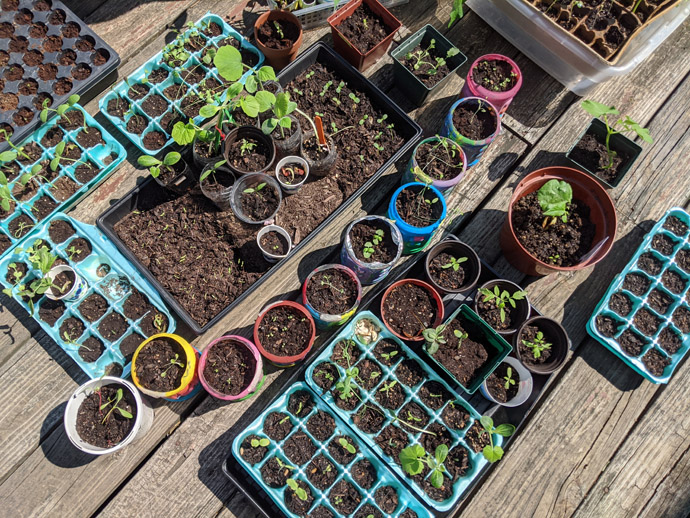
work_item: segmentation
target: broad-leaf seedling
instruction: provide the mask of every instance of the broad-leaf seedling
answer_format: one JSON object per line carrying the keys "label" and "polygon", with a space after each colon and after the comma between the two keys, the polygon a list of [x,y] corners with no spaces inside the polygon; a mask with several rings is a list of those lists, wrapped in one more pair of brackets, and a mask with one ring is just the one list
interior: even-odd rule
{"label": "broad-leaf seedling", "polygon": [[542,226],[543,228],[555,224],[559,217],[564,223],[568,221],[568,210],[572,201],[572,188],[570,184],[561,180],[553,179],[546,182],[537,192],[538,201],[545,217]]}
{"label": "broad-leaf seedling", "polygon": [[489,436],[490,444],[484,447],[483,452],[484,457],[490,462],[493,463],[501,459],[504,453],[503,449],[499,445],[494,445],[493,438],[493,434],[497,434],[507,438],[513,434],[515,430],[515,426],[508,423],[504,423],[495,428],[492,418],[487,416],[482,416],[480,419],[480,423],[483,428],[482,434],[486,433]]}
{"label": "broad-leaf seedling", "polygon": [[552,344],[545,341],[544,334],[540,331],[538,331],[533,341],[521,340],[522,344],[527,348],[531,349],[534,359],[537,359],[541,357],[543,351],[551,349]]}
{"label": "broad-leaf seedling", "polygon": [[505,322],[506,316],[505,308],[508,303],[512,308],[516,308],[516,303],[515,301],[524,299],[527,294],[525,291],[515,291],[512,295],[506,290],[501,291],[499,286],[495,285],[493,290],[486,288],[482,288],[478,291],[484,296],[482,300],[484,302],[492,302],[500,311],[500,318],[501,322]]}
{"label": "broad-leaf seedling", "polygon": [[454,272],[459,270],[461,264],[467,261],[469,259],[466,257],[461,257],[456,259],[454,256],[450,256],[449,262],[441,266],[442,269],[447,269],[452,268]]}
{"label": "broad-leaf seedling", "polygon": [[161,168],[165,167],[171,170],[173,165],[177,164],[181,158],[180,153],[172,151],[166,154],[162,161],[149,155],[143,155],[138,158],[138,164],[148,168],[152,177],[157,178],[161,172]]}
{"label": "broad-leaf seedling", "polygon": [[414,60],[413,67],[414,70],[419,70],[422,65],[429,65],[431,68],[425,72],[429,75],[436,75],[441,67],[447,64],[446,59],[459,54],[459,50],[452,46],[447,52],[445,58],[439,57],[434,58],[434,62],[430,61],[432,60],[430,51],[436,48],[435,46],[436,42],[435,39],[431,39],[426,49],[420,48],[420,50],[413,52],[409,52],[405,55],[407,59]]}
{"label": "broad-leaf seedling", "polygon": [[295,479],[289,478],[286,482],[289,487],[300,500],[305,501],[308,499],[307,491],[300,487],[298,483]]}
{"label": "broad-leaf seedling", "polygon": [[341,447],[351,454],[356,454],[356,449],[354,445],[349,442],[346,438],[342,437],[338,441]]}
{"label": "broad-leaf seedling", "polygon": [[444,478],[443,474],[446,470],[444,463],[448,454],[448,446],[441,444],[437,446],[433,456],[425,451],[421,445],[416,444],[402,450],[399,455],[400,460],[404,471],[413,476],[417,475],[421,473],[425,464],[431,470],[430,481],[433,487],[440,488],[443,486]]}
{"label": "broad-leaf seedling", "polygon": [[55,112],[58,116],[63,116],[68,123],[72,123],[71,122],[65,112],[70,108],[79,102],[80,96],[76,94],[72,94],[68,99],[66,103],[60,105],[55,109],[49,108],[48,106],[51,100],[47,99],[43,100],[42,109],[40,113],[40,119],[42,123],[46,123],[49,116],[50,116],[50,112]]}
{"label": "broad-leaf seedling", "polygon": [[444,323],[435,328],[427,328],[421,333],[426,342],[427,346],[427,352],[432,355],[436,353],[442,344],[446,344],[446,340],[443,336],[443,333],[446,327]]}
{"label": "broad-leaf seedling", "polygon": [[[99,410],[102,412],[104,409],[111,405],[113,405],[100,423],[104,425],[112,413],[116,410],[120,413],[121,416],[131,420],[133,416],[130,412],[119,406],[120,403],[123,399],[123,389],[118,387],[116,394],[114,398],[109,398],[106,402],[101,405]],[[99,398],[100,396],[100,389],[99,391]]]}
{"label": "broad-leaf seedling", "polygon": [[371,241],[365,242],[362,254],[365,258],[369,259],[375,252],[375,247],[379,245],[382,241],[385,235],[384,229],[377,229],[374,234]]}
{"label": "broad-leaf seedling", "polygon": [[450,15],[450,20],[448,26],[449,29],[457,20],[461,19],[464,15],[464,8],[463,10],[465,0],[453,0],[453,4],[452,9]]}
{"label": "broad-leaf seedling", "polygon": [[509,389],[511,385],[515,385],[515,379],[513,378],[513,374],[512,367],[508,367],[506,372],[506,376],[503,378],[505,382],[504,386],[505,390]]}
{"label": "broad-leaf seedling", "polygon": [[14,201],[11,195],[11,191],[8,185],[8,181],[5,174],[0,171],[0,208],[5,212],[9,212]]}
{"label": "broad-leaf seedling", "polygon": [[249,442],[253,448],[264,447],[265,447],[269,446],[270,442],[271,441],[267,438],[263,438],[259,439],[253,439]]}

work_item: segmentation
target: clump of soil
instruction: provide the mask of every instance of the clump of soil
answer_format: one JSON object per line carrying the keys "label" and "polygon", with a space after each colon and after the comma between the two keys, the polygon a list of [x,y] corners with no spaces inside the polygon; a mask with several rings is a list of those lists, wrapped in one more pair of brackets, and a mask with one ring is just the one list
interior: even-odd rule
{"label": "clump of soil", "polygon": [[148,389],[159,392],[169,392],[180,387],[183,375],[186,369],[186,356],[184,351],[178,343],[166,338],[160,338],[150,342],[139,352],[136,364],[136,374],[140,384]]}
{"label": "clump of soil", "polygon": [[410,283],[405,283],[395,287],[390,291],[383,304],[384,321],[391,330],[397,334],[408,339],[419,337],[424,330],[434,325],[439,316],[436,301],[428,289],[419,285]]}
{"label": "clump of soil", "polygon": [[652,282],[647,278],[638,274],[630,273],[625,276],[622,288],[638,296],[642,296],[646,292]]}
{"label": "clump of soil", "polygon": [[294,356],[303,352],[310,344],[313,330],[311,322],[298,310],[289,306],[279,306],[271,309],[265,314],[259,325],[258,334],[261,345],[268,353],[278,356]]}
{"label": "clump of soil", "polygon": [[673,293],[676,294],[681,294],[685,289],[686,283],[683,279],[679,274],[675,272],[670,270],[666,270],[662,275],[661,279],[663,286]]}
{"label": "clump of soil", "polygon": [[389,226],[378,221],[365,221],[355,224],[349,233],[349,237],[353,251],[358,260],[365,263],[372,263],[376,262],[386,264],[392,262],[396,257],[398,248],[393,241],[391,232]]}
{"label": "clump of soil", "polygon": [[277,50],[287,49],[293,46],[299,38],[300,31],[297,25],[287,20],[275,20],[273,21],[268,21],[259,27],[258,32],[258,40],[266,47]]}
{"label": "clump of soil", "polygon": [[240,342],[227,340],[215,344],[208,354],[203,373],[204,378],[208,384],[220,393],[235,396],[247,388],[253,379],[256,371],[256,360],[246,346]]}
{"label": "clump of soil", "polygon": [[350,275],[341,269],[331,268],[316,273],[312,276],[307,285],[306,292],[309,305],[313,307],[319,313],[330,315],[340,315],[346,313],[355,305],[358,295],[358,284]]}
{"label": "clump of soil", "polygon": [[363,54],[366,54],[392,32],[392,29],[387,27],[382,17],[377,14],[366,4],[362,3],[352,14],[337,25],[337,29],[345,38],[349,43]]}
{"label": "clump of soil", "polygon": [[632,310],[632,302],[629,297],[629,296],[621,292],[617,292],[612,295],[609,301],[609,308],[621,316],[626,317]]}
{"label": "clump of soil", "polygon": [[656,234],[652,239],[651,244],[652,248],[656,250],[660,253],[667,256],[672,256],[674,251],[675,247],[678,243],[669,237],[665,235],[661,234]]}
{"label": "clump of soil", "polygon": [[46,298],[46,299],[42,301],[38,312],[40,319],[53,327],[57,321],[64,313],[66,309],[64,303],[58,300],[54,301]]}
{"label": "clump of soil", "polygon": [[679,335],[670,328],[666,326],[661,332],[658,337],[658,342],[662,349],[664,349],[667,353],[671,354],[675,354],[679,350],[682,345],[682,341]]}
{"label": "clump of soil", "polygon": [[142,140],[144,147],[150,150],[156,150],[162,148],[166,144],[167,140],[165,134],[156,130],[147,132],[144,136]]}
{"label": "clump of soil", "polygon": [[626,329],[618,339],[618,343],[623,351],[630,356],[636,357],[640,355],[644,346],[646,345],[646,340],[630,329]]}
{"label": "clump of soil", "polygon": [[419,228],[427,227],[432,225],[437,222],[443,213],[443,206],[441,201],[434,192],[424,187],[413,186],[404,189],[397,197],[395,206],[397,212],[404,221],[410,225]]}
{"label": "clump of soil", "polygon": [[442,418],[445,424],[450,428],[456,430],[461,430],[465,428],[470,418],[470,414],[457,402],[450,402],[444,409],[442,413]]}
{"label": "clump of soil", "polygon": [[[130,434],[137,416],[137,411],[134,397],[127,388],[119,385],[106,385],[86,397],[80,405],[77,413],[76,428],[80,438],[89,444],[103,448],[109,448],[121,442]],[[121,390],[121,397],[118,402],[118,394]],[[104,409],[102,405],[107,405]]]}
{"label": "clump of soil", "polygon": [[394,487],[390,486],[380,486],[375,493],[375,501],[379,508],[385,513],[392,514],[398,506],[398,494]]}
{"label": "clump of soil", "polygon": [[647,298],[647,304],[659,314],[664,315],[671,305],[673,303],[674,299],[670,296],[661,290],[655,287],[649,294]]}
{"label": "clump of soil", "polygon": [[517,84],[518,76],[512,69],[511,63],[501,60],[482,60],[472,71],[472,78],[475,83],[489,90],[496,92],[505,92],[510,90]]}
{"label": "clump of soil", "polygon": [[288,414],[280,412],[271,412],[265,418],[263,426],[263,430],[266,435],[272,439],[279,441],[285,439],[292,429],[293,424]]}
{"label": "clump of soil", "polygon": [[391,424],[384,428],[381,432],[375,439],[376,443],[382,451],[400,465],[399,454],[409,443],[408,434],[402,430],[397,426]]}
{"label": "clump of soil", "polygon": [[653,376],[663,376],[664,370],[667,366],[671,364],[671,360],[656,350],[651,348],[642,358],[642,361]]}
{"label": "clump of soil", "polygon": [[352,484],[345,480],[342,480],[333,487],[329,493],[329,500],[334,509],[340,513],[347,516],[353,513],[362,501],[362,496],[356,488]]}
{"label": "clump of soil", "polygon": [[350,471],[350,474],[354,481],[363,489],[367,490],[372,488],[377,479],[377,473],[375,468],[368,459],[362,459],[353,465]]}
{"label": "clump of soil", "polygon": [[486,381],[488,390],[492,397],[498,401],[504,403],[512,400],[517,395],[519,390],[520,376],[509,364],[503,362],[489,375]]}

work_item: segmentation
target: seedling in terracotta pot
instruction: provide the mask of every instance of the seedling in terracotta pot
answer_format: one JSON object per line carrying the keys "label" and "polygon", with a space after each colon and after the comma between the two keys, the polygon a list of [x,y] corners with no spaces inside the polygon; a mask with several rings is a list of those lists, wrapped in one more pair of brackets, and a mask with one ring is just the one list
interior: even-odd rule
{"label": "seedling in terracotta pot", "polygon": [[527,294],[525,291],[517,291],[511,294],[506,290],[501,291],[500,287],[496,285],[493,290],[486,288],[480,288],[480,292],[483,296],[482,302],[492,302],[499,309],[501,322],[505,322],[506,318],[505,308],[508,303],[513,309],[517,306],[515,301],[524,299]]}
{"label": "seedling in terracotta pot", "polygon": [[445,469],[444,463],[448,455],[448,446],[441,444],[437,446],[433,456],[425,451],[421,445],[416,444],[402,450],[399,455],[400,460],[404,471],[413,476],[417,475],[421,473],[425,465],[431,470],[430,481],[435,488],[442,488]]}
{"label": "seedling in terracotta pot", "polygon": [[484,457],[491,463],[493,463],[501,459],[504,453],[503,449],[499,445],[494,445],[493,438],[493,434],[497,434],[507,438],[513,434],[515,430],[515,426],[511,424],[507,423],[502,424],[497,427],[494,427],[494,423],[492,418],[487,416],[482,416],[480,419],[480,423],[483,428],[483,433],[488,433],[490,444],[484,447],[483,452]]}
{"label": "seedling in terracotta pot", "polygon": [[540,206],[545,217],[542,224],[542,228],[553,225],[557,222],[557,218],[560,218],[565,224],[568,220],[568,210],[572,202],[572,187],[567,182],[553,179],[546,182],[538,191],[537,195]]}

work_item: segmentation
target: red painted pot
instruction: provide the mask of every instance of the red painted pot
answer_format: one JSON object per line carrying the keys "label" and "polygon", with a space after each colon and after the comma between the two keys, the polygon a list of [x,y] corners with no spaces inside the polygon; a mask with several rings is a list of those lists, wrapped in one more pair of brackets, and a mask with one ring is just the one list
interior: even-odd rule
{"label": "red painted pot", "polygon": [[427,290],[432,295],[437,307],[437,313],[436,318],[433,324],[434,328],[438,327],[443,321],[444,317],[444,305],[440,295],[431,285],[423,281],[416,279],[403,279],[392,284],[384,293],[381,302],[380,309],[383,323],[390,332],[402,340],[411,341],[424,341],[421,330],[416,337],[410,337],[402,336],[395,332],[388,323],[386,312],[384,308],[385,303],[391,292],[397,287],[404,284],[412,284],[420,286]]}
{"label": "red painted pot", "polygon": [[[261,51],[270,65],[278,71],[286,66],[295,59],[303,40],[303,31],[301,23],[295,15],[287,11],[273,10],[261,14],[254,25],[254,38],[257,46]],[[281,20],[288,21],[296,25],[299,29],[299,35],[297,41],[290,47],[286,49],[274,49],[267,47],[259,40],[258,35],[259,28],[267,22],[272,22],[275,20]]]}
{"label": "red painted pot", "polygon": [[[311,349],[314,343],[316,330],[314,320],[304,306],[292,301],[278,301],[266,307],[259,315],[255,323],[253,334],[256,346],[262,355],[270,362],[279,367],[289,367],[305,358]],[[259,338],[258,329],[264,317],[268,311],[279,306],[286,306],[294,308],[306,317],[309,321],[311,325],[311,336],[307,347],[301,353],[291,356],[278,356],[266,351]]]}
{"label": "red painted pot", "polygon": [[[540,169],[529,174],[517,185],[509,204],[508,213],[500,234],[500,243],[504,256],[515,268],[528,275],[539,276],[557,272],[568,272],[580,270],[599,262],[608,254],[614,244],[617,222],[617,217],[613,201],[599,182],[592,177],[578,170],[566,167],[555,166]],[[538,190],[543,184],[552,179],[567,181],[572,186],[573,198],[582,201],[590,208],[590,219],[596,228],[593,243],[595,247],[604,240],[606,240],[597,251],[583,262],[571,267],[560,267],[542,262],[527,251],[516,236],[512,223],[513,206],[519,199]]]}
{"label": "red painted pot", "polygon": [[[502,116],[506,111],[511,102],[522,86],[522,74],[517,64],[512,60],[505,56],[497,54],[487,54],[476,59],[471,66],[461,93],[461,97],[479,97],[487,100],[499,110],[499,115]],[[497,92],[487,89],[474,81],[473,77],[473,73],[475,69],[480,62],[485,60],[489,61],[493,61],[497,60],[506,62],[511,66],[512,72],[516,74],[517,78],[516,84],[510,90],[502,92]]]}

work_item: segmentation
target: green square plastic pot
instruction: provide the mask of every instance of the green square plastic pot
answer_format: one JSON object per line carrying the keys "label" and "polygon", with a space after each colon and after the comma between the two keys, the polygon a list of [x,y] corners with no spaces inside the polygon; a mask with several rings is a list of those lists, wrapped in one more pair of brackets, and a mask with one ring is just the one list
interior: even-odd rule
{"label": "green square plastic pot", "polygon": [[592,176],[607,188],[613,188],[617,187],[642,152],[642,148],[637,144],[622,134],[616,134],[611,136],[610,141],[610,146],[613,151],[622,152],[629,154],[631,158],[623,168],[614,182],[610,183],[596,176],[595,172],[591,171],[570,156],[576,145],[585,135],[590,134],[596,137],[602,142],[605,142],[607,132],[605,123],[595,117],[589,125],[572,145],[566,154],[566,158],[574,165]]}
{"label": "green square plastic pot", "polygon": [[424,345],[424,350],[431,360],[450,376],[465,392],[472,394],[479,388],[486,379],[510,353],[513,347],[479,316],[466,305],[462,304],[443,324],[447,325],[455,319],[459,315],[479,328],[483,333],[489,347],[495,349],[496,355],[480,369],[472,383],[466,387],[459,382],[451,372],[432,355],[427,352],[427,344]]}
{"label": "green square plastic pot", "polygon": [[436,48],[444,55],[452,48],[456,48],[450,41],[431,25],[427,24],[406,40],[395,50],[390,53],[393,59],[396,86],[405,93],[409,100],[419,106],[425,103],[428,96],[445,84],[467,60],[465,54],[459,53],[446,60],[451,71],[443,79],[431,88],[428,87],[411,72],[401,61],[407,53],[413,51],[417,45],[422,44],[422,48],[426,48],[434,38]]}

